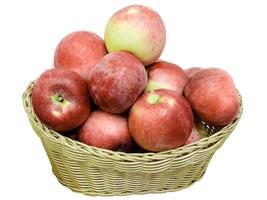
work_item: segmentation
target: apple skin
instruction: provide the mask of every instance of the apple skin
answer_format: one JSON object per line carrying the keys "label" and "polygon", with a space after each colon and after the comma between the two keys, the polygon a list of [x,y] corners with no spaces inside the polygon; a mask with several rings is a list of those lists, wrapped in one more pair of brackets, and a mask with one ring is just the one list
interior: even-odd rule
{"label": "apple skin", "polygon": [[129,52],[133,54],[145,65],[149,65],[155,62],[160,56],[165,46],[166,40],[166,32],[164,23],[161,18],[159,14],[154,10],[148,7],[140,5],[131,5],[120,10],[113,15],[109,20],[106,27],[105,32],[105,42],[108,52],[121,51],[125,51]]}
{"label": "apple skin", "polygon": [[133,103],[144,90],[147,84],[147,76],[146,71],[143,65],[136,57],[129,53],[125,52],[113,52],[103,57],[99,63],[95,65],[91,73],[88,83],[88,87],[92,98],[97,105],[103,110],[107,112],[114,113],[122,113],[128,110]]}
{"label": "apple skin", "polygon": [[77,127],[83,123],[87,118],[89,116],[90,110],[89,94],[86,82],[80,75],[75,72],[70,70],[58,69],[51,69],[46,71],[42,74],[35,83],[32,92],[31,96],[32,100],[32,105],[37,116],[47,127],[55,131],[68,131]]}
{"label": "apple skin", "polygon": [[132,136],[136,143],[144,149],[149,151],[158,152],[177,148],[184,145],[190,134],[193,128],[194,120],[193,114],[191,108],[189,104],[183,96],[178,94],[174,91],[165,89],[160,89],[153,92],[146,92],[141,96],[137,100],[132,107],[129,114],[128,122],[130,131]]}
{"label": "apple skin", "polygon": [[199,141],[201,138],[201,136],[196,126],[194,124],[192,131],[190,135],[185,143],[185,145],[193,143]]}
{"label": "apple skin", "polygon": [[237,116],[239,112],[239,98],[233,81],[230,75],[225,71],[221,69],[217,68],[208,68],[199,72],[190,79],[185,88],[184,93],[185,96],[188,100],[193,109],[200,118],[205,122],[211,125],[217,126],[219,127],[227,125],[233,121]]}
{"label": "apple skin", "polygon": [[112,114],[99,110],[91,113],[87,120],[85,122],[80,128],[78,132],[79,141],[80,141],[88,145],[111,150],[122,151],[126,152],[130,150],[132,146],[133,142],[129,131],[127,119],[125,116],[120,115]]}
{"label": "apple skin", "polygon": [[168,89],[176,91],[178,94],[182,94],[187,80],[186,76],[182,68],[181,68],[177,65],[169,62],[163,61],[158,61],[153,64],[147,69],[149,78],[148,84],[146,90],[147,91],[151,91],[159,89]]}
{"label": "apple skin", "polygon": [[203,68],[197,67],[193,67],[189,68],[185,70],[184,71],[187,78],[188,81],[191,77],[192,77],[199,72],[203,70]]}
{"label": "apple skin", "polygon": [[102,57],[107,54],[104,42],[99,36],[92,32],[84,31],[77,31],[70,34],[64,37],[58,45],[55,51],[54,60],[54,67],[62,69],[69,69],[79,73],[86,81],[88,78],[91,70],[94,65],[99,62]]}

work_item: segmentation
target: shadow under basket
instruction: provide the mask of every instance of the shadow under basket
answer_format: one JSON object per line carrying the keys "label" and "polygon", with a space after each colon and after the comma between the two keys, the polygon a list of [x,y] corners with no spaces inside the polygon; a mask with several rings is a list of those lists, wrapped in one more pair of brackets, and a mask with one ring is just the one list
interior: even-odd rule
{"label": "shadow under basket", "polygon": [[34,112],[31,102],[31,93],[34,83],[32,81],[27,88],[23,95],[23,104],[33,129],[40,138],[52,166],[52,170],[60,183],[74,191],[83,193],[89,195],[99,195],[103,196],[136,194],[155,193],[175,191],[188,187],[203,176],[207,168],[209,162],[214,154],[221,146],[237,125],[242,113],[242,100],[240,95],[240,113],[235,121],[219,130],[215,132],[213,128],[203,124],[204,130],[210,135],[197,142],[172,150],[156,153],[130,153],[116,152],[89,146],[65,137],[58,133],[49,129],[39,121]]}

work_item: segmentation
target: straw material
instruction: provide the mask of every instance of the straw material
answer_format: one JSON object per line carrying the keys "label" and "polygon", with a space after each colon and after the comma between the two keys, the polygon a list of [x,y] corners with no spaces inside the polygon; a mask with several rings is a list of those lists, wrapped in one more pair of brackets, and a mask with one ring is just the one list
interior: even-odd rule
{"label": "straw material", "polygon": [[130,153],[116,152],[89,146],[73,140],[49,129],[38,120],[33,110],[31,102],[31,93],[34,83],[33,81],[29,85],[23,95],[23,99],[24,107],[32,127],[41,140],[52,166],[52,169],[59,182],[71,189],[72,191],[81,192],[88,195],[102,195],[102,196],[135,194],[156,193],[171,191],[176,191],[187,187],[202,177],[206,170],[209,162],[214,154],[223,144],[226,139],[235,128],[242,114],[242,100],[240,95],[240,113],[236,120],[231,124],[218,131],[204,124],[201,129],[210,134],[209,137],[204,138],[197,142],[173,150],[157,153]]}

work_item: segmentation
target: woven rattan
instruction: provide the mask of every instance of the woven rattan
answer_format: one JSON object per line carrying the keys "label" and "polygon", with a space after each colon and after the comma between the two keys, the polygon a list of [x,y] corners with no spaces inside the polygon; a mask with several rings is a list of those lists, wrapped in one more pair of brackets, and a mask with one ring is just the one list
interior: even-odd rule
{"label": "woven rattan", "polygon": [[[176,191],[189,186],[202,177],[206,170],[209,162],[214,154],[221,146],[237,125],[242,113],[242,100],[240,95],[240,112],[236,120],[231,124],[221,129],[208,137],[204,138],[197,142],[173,150],[157,153],[127,153],[111,151],[89,146],[73,140],[49,129],[39,121],[34,112],[31,102],[31,93],[34,83],[32,81],[27,88],[23,95],[23,104],[33,129],[40,138],[45,149],[52,166],[52,170],[59,182],[71,189],[72,191],[81,192],[88,195],[104,195],[102,196],[115,195],[142,194],[147,193],[157,193],[171,191]],[[209,133],[213,130],[203,124],[203,126]]]}

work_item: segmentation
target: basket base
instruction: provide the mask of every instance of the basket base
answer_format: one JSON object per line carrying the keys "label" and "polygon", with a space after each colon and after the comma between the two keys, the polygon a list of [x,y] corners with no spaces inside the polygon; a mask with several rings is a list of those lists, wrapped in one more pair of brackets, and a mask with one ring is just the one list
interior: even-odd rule
{"label": "basket base", "polygon": [[160,190],[151,190],[139,191],[135,192],[131,191],[123,192],[124,193],[119,192],[117,193],[113,191],[112,193],[102,192],[96,192],[89,190],[78,190],[77,188],[69,187],[69,186],[65,184],[65,182],[58,177],[54,171],[55,170],[52,170],[58,181],[60,183],[64,186],[70,189],[71,191],[79,193],[82,193],[89,196],[118,196],[135,195],[152,194],[152,193],[156,194],[158,193],[175,192],[180,190],[185,189],[189,187],[195,183],[202,179],[202,178],[205,174],[206,170],[198,177],[192,181],[192,182],[187,185],[180,187],[179,187],[172,189],[168,189],[168,188]]}

